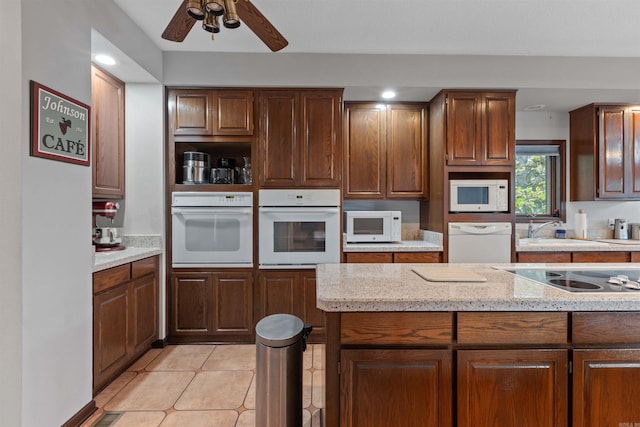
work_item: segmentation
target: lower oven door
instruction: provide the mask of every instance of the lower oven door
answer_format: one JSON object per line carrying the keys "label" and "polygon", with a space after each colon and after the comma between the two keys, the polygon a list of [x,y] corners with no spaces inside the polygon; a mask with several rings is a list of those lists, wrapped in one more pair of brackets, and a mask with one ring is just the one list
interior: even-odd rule
{"label": "lower oven door", "polygon": [[173,268],[188,267],[253,267],[252,207],[232,208],[198,207],[172,207],[172,264]]}
{"label": "lower oven door", "polygon": [[339,208],[335,207],[322,208],[304,207],[260,207],[259,212],[259,263],[261,268],[313,267],[317,264],[324,263],[339,263],[340,257],[340,217]]}

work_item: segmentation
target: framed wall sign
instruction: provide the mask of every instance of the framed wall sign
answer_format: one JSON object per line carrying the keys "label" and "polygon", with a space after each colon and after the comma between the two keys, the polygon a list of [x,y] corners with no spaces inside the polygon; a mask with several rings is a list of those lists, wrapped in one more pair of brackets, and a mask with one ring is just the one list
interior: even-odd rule
{"label": "framed wall sign", "polygon": [[36,82],[31,80],[31,147],[30,154],[34,156],[88,166],[90,165],[90,107],[84,104]]}

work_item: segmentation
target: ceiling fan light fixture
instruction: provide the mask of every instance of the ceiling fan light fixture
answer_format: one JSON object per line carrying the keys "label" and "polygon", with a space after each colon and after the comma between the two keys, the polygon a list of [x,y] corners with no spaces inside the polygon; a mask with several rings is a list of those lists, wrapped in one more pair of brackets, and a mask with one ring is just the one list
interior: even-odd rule
{"label": "ceiling fan light fixture", "polygon": [[220,32],[220,28],[219,24],[218,17],[212,13],[207,13],[202,25],[202,28],[206,31],[210,32],[211,33],[218,33]]}
{"label": "ceiling fan light fixture", "polygon": [[189,0],[187,3],[187,11],[188,15],[197,20],[203,20],[205,17],[205,10],[201,0]]}
{"label": "ceiling fan light fixture", "polygon": [[204,0],[204,7],[206,11],[207,12],[212,14],[216,16],[222,16],[223,14],[225,9],[223,0]]}
{"label": "ceiling fan light fixture", "polygon": [[241,24],[239,16],[236,10],[236,6],[233,0],[224,0],[224,8],[223,23],[226,28],[238,28]]}

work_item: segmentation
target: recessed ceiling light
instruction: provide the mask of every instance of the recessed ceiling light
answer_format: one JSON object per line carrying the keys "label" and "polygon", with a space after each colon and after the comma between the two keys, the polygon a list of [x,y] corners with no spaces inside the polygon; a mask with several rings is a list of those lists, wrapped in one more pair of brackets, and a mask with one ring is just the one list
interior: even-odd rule
{"label": "recessed ceiling light", "polygon": [[535,104],[537,105],[532,105],[526,106],[522,109],[525,111],[536,111],[544,109],[547,106],[543,104]]}
{"label": "recessed ceiling light", "polygon": [[112,57],[108,55],[104,54],[97,54],[94,59],[101,64],[106,65],[115,65],[116,63],[115,59]]}
{"label": "recessed ceiling light", "polygon": [[396,93],[392,91],[384,91],[381,96],[385,99],[390,99],[395,97],[396,95]]}

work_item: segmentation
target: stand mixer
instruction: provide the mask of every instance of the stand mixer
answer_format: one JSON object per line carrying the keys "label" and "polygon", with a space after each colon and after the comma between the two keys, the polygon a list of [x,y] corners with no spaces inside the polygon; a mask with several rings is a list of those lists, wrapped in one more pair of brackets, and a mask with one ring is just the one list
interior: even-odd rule
{"label": "stand mixer", "polygon": [[119,228],[113,227],[97,227],[97,217],[102,216],[110,219],[112,224],[113,223],[120,206],[117,202],[109,201],[94,201],[92,204],[93,228],[93,234],[92,239],[93,243],[96,247],[96,252],[112,251],[125,249],[125,246],[121,246],[122,238]]}

